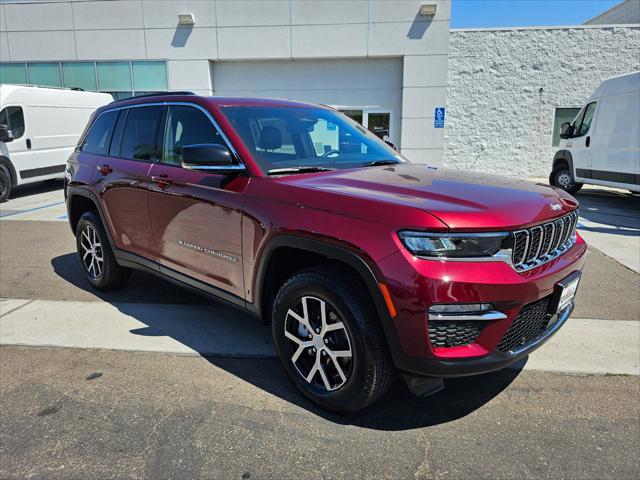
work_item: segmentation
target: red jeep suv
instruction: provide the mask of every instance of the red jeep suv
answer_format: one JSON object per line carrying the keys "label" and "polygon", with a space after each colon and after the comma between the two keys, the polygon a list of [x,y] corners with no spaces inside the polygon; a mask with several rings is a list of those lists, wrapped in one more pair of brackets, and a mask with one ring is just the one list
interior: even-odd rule
{"label": "red jeep suv", "polygon": [[326,409],[356,412],[382,395],[399,371],[415,393],[426,394],[440,390],[443,378],[478,374],[502,368],[534,351],[561,327],[571,312],[587,245],[576,233],[577,201],[559,189],[411,163],[369,131],[332,108],[283,100],[203,97],[181,92],[116,101],[96,111],[67,165],[65,192],[69,221],[77,241],[78,258],[85,276],[96,289],[109,289],[124,285],[132,268],[142,269],[249,311],[271,324],[275,346],[286,372],[303,394]]}

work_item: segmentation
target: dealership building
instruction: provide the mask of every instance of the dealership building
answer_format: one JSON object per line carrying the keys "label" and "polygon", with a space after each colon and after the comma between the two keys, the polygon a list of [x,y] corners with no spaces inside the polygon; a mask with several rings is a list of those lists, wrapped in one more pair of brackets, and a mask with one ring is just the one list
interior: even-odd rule
{"label": "dealership building", "polygon": [[[112,0],[6,0],[0,3],[0,82],[72,87],[109,92],[116,98],[164,90],[187,90],[206,95],[278,97],[332,105],[399,146],[403,154],[415,162],[527,176],[547,175],[560,123],[571,117],[598,84],[606,77],[639,69],[640,25],[623,20],[635,16],[634,0],[626,0],[624,9],[586,26],[463,30],[450,31],[450,0]],[[615,19],[616,25],[606,24],[608,18]]]}

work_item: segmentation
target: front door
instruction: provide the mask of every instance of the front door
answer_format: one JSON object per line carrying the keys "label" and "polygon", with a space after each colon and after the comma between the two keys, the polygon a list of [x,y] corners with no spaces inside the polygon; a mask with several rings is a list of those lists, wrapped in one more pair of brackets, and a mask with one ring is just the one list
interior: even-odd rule
{"label": "front door", "polygon": [[572,138],[568,139],[566,143],[566,147],[570,152],[573,160],[574,174],[576,178],[583,178],[590,176],[592,167],[592,153],[591,142],[592,138],[591,125],[597,104],[596,102],[591,102],[583,108],[575,120],[573,124]]}
{"label": "front door", "polygon": [[198,144],[226,144],[225,140],[211,121],[209,115],[197,107],[189,105],[169,105],[167,113],[165,131],[159,163],[153,165],[150,173],[153,183],[149,191],[149,205],[151,221],[161,267],[167,274],[175,276],[175,272],[224,290],[244,299],[244,288],[241,241],[242,237],[242,193],[248,181],[246,177],[231,177],[222,174],[198,172],[181,168],[180,157],[182,146]]}
{"label": "front door", "polygon": [[25,121],[25,114],[22,106],[7,106],[0,111],[0,124],[5,124],[11,130],[14,140],[8,143],[0,145],[0,154],[7,157],[11,161],[16,172],[22,179],[27,179],[38,175],[34,160],[30,136],[30,126]]}

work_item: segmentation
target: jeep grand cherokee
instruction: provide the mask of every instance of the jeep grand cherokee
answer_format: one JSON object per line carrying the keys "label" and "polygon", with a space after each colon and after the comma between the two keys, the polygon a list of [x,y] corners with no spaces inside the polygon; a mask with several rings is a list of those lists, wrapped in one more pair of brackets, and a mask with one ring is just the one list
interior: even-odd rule
{"label": "jeep grand cherokee", "polygon": [[329,107],[279,100],[204,97],[182,92],[117,101],[97,110],[68,163],[66,189],[68,217],[76,239],[80,265],[89,283],[100,290],[123,286],[133,268],[142,269],[244,309],[270,323],[277,352],[288,376],[304,395],[328,410],[357,411],[381,396],[399,372],[413,391],[426,395],[441,388],[443,378],[477,374],[503,368],[533,351],[559,329],[571,313],[587,246],[576,232],[578,202],[560,189],[410,163],[390,146],[349,118]]}

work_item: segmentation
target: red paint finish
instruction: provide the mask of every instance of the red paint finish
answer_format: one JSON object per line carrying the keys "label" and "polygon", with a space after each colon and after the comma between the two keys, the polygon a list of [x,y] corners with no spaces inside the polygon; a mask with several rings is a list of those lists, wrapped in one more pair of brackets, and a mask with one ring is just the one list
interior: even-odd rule
{"label": "red paint finish", "polygon": [[[185,102],[201,106],[211,114],[248,170],[239,176],[191,171],[175,166],[74,153],[70,160],[71,178],[69,185],[91,190],[99,202],[103,216],[117,249],[131,253],[238,297],[254,311],[258,310],[258,271],[271,242],[281,234],[316,240],[356,254],[373,273],[377,285],[385,285],[388,301],[398,313],[390,319],[403,357],[437,361],[486,357],[492,353],[522,306],[551,294],[557,282],[583,267],[586,245],[580,237],[569,251],[551,262],[521,274],[505,262],[457,262],[422,260],[409,253],[398,239],[397,231],[411,229],[442,232],[511,231],[557,218],[577,208],[577,202],[563,191],[525,182],[409,164],[361,168],[273,177],[264,174],[220,108],[229,105],[253,105],[298,108],[309,104],[274,100],[182,96],[151,97],[116,102],[117,108],[144,103]],[[508,318],[490,323],[473,344],[462,347],[432,348],[427,335],[427,310],[433,303],[467,303],[490,302]],[[97,171],[101,165],[109,165],[109,170]]]}

